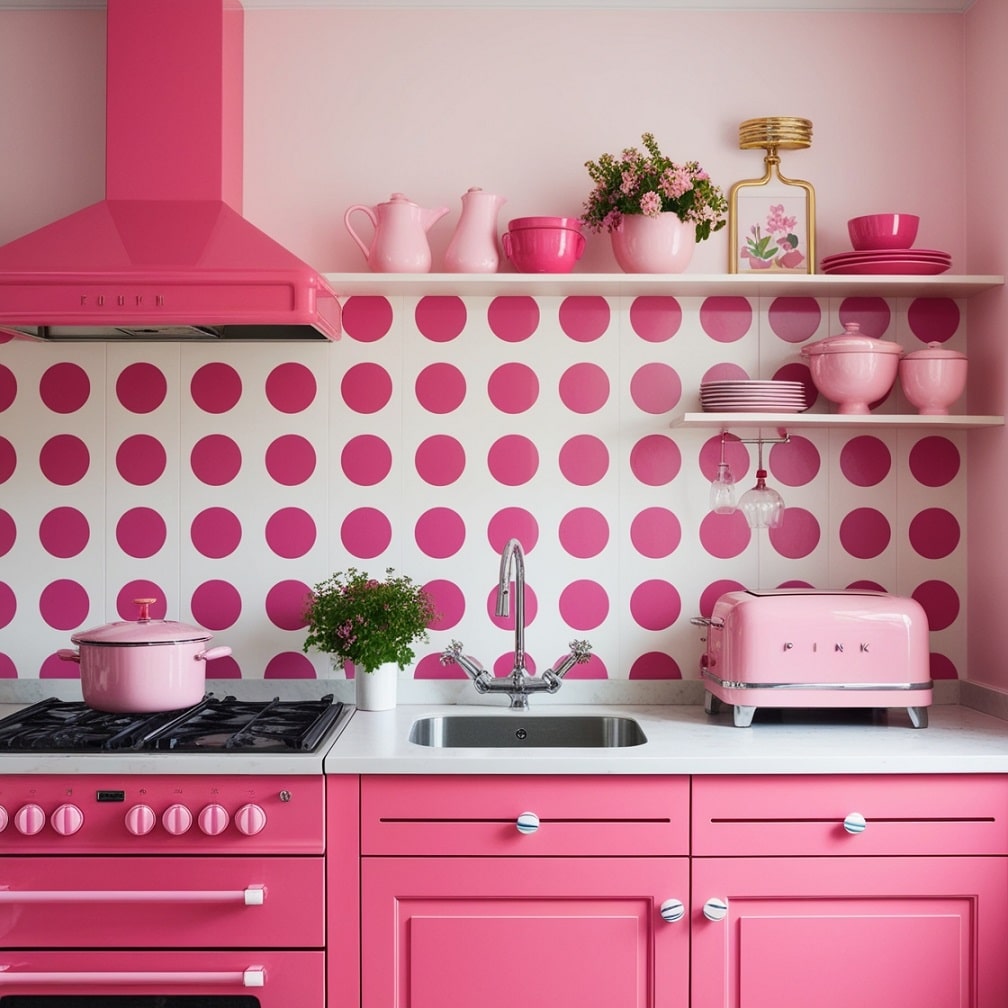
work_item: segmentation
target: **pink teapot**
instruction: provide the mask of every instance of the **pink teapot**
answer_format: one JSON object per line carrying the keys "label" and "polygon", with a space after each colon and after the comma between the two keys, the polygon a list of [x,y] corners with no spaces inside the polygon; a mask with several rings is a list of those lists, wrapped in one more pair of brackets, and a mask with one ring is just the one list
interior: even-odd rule
{"label": "pink teapot", "polygon": [[[426,209],[409,200],[403,193],[393,193],[388,201],[372,207],[360,204],[349,207],[344,216],[344,222],[351,236],[362,251],[372,271],[418,273],[430,271],[432,258],[426,232],[449,211],[448,207]],[[351,226],[350,217],[357,211],[364,213],[373,224],[374,234],[370,248]]]}

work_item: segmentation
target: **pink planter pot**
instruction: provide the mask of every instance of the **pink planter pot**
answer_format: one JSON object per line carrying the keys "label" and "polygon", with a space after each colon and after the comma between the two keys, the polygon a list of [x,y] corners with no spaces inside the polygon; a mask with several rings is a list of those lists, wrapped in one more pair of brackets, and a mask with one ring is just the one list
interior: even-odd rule
{"label": "pink planter pot", "polygon": [[696,244],[694,223],[681,221],[675,213],[665,212],[655,217],[636,215],[624,216],[621,226],[610,233],[613,252],[619,266],[625,273],[681,273],[690,265]]}

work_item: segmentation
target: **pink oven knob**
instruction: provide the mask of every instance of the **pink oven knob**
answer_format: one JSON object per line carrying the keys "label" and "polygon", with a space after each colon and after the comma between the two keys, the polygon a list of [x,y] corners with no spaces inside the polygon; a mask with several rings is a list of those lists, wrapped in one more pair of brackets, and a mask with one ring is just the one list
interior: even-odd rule
{"label": "pink oven knob", "polygon": [[187,807],[181,804],[173,804],[166,809],[162,817],[162,825],[169,834],[176,836],[183,835],[191,828],[193,821],[192,813]]}
{"label": "pink oven knob", "polygon": [[240,807],[235,814],[235,825],[239,832],[247,836],[253,836],[261,832],[265,827],[267,820],[266,812],[257,804],[250,803]]}
{"label": "pink oven knob", "polygon": [[38,805],[34,803],[28,803],[20,808],[15,814],[14,821],[16,830],[23,835],[32,836],[38,834],[44,827],[46,823],[46,816],[44,810]]}
{"label": "pink oven knob", "polygon": [[71,836],[80,830],[84,822],[84,815],[78,807],[68,802],[57,807],[50,817],[50,824],[56,833],[62,836]]}
{"label": "pink oven knob", "polygon": [[128,831],[135,836],[146,836],[152,832],[156,824],[156,815],[150,806],[143,804],[138,804],[131,807],[125,815],[125,825]]}
{"label": "pink oven knob", "polygon": [[202,809],[198,817],[198,826],[203,833],[209,836],[217,836],[223,833],[228,827],[230,820],[229,814],[225,808],[219,804],[214,803],[206,806]]}

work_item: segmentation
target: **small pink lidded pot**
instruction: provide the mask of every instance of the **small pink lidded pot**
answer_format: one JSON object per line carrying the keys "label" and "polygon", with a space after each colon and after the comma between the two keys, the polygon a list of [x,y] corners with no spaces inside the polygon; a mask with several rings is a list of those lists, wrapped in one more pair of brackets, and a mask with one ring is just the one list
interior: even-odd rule
{"label": "small pink lidded pot", "polygon": [[950,406],[958,400],[965,390],[967,375],[967,359],[965,355],[954,350],[943,348],[939,342],[930,342],[926,348],[908,354],[900,361],[899,376],[904,395],[910,404],[916,407],[920,415],[947,415]]}
{"label": "small pink lidded pot", "polygon": [[580,221],[576,218],[552,217],[527,217],[511,220],[508,231],[500,238],[506,256],[519,273],[561,273],[570,272],[584,251],[585,239],[580,229]]}

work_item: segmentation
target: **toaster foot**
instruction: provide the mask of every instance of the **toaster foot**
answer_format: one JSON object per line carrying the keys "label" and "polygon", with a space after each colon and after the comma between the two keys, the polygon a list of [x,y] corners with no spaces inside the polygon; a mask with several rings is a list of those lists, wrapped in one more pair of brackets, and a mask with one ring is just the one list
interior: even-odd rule
{"label": "toaster foot", "polygon": [[913,728],[926,728],[928,725],[928,708],[921,706],[909,706],[907,710]]}
{"label": "toaster foot", "polygon": [[719,698],[705,690],[704,701],[704,709],[706,714],[711,715],[719,713],[722,708],[722,703]]}
{"label": "toaster foot", "polygon": [[756,707],[744,705],[734,705],[734,725],[737,727],[747,727],[751,726]]}

